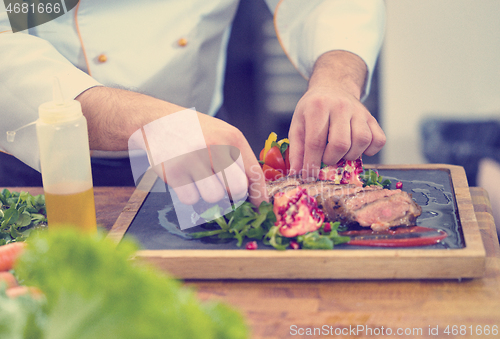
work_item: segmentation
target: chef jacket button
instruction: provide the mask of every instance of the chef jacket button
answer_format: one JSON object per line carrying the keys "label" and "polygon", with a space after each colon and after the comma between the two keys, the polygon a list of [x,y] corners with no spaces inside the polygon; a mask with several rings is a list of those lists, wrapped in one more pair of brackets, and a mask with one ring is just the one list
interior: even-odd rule
{"label": "chef jacket button", "polygon": [[98,56],[97,60],[101,63],[105,63],[107,60],[107,56],[104,54],[102,54]]}
{"label": "chef jacket button", "polygon": [[187,39],[183,38],[180,38],[177,42],[178,46],[182,47],[186,46],[188,42]]}

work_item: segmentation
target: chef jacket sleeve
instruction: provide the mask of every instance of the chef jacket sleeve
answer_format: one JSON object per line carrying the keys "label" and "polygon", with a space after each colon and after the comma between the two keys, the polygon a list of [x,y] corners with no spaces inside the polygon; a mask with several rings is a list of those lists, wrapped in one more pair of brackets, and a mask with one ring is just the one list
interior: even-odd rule
{"label": "chef jacket sleeve", "polygon": [[0,150],[13,155],[36,170],[40,171],[38,146],[35,126],[31,125],[18,131],[15,136],[14,142],[7,142],[6,131],[13,131],[25,125],[38,119],[38,105],[52,100],[52,85],[54,76],[59,76],[65,99],[73,99],[88,88],[101,85],[87,74],[74,66],[55,49],[49,42],[23,32],[12,33],[4,2],[0,1],[0,118],[2,122],[0,126]]}
{"label": "chef jacket sleeve", "polygon": [[301,74],[307,79],[310,77],[315,62],[319,56],[326,52],[334,50],[344,50],[358,55],[366,64],[368,72],[362,97],[363,100],[368,94],[374,67],[382,44],[385,27],[385,6],[383,0],[291,0],[266,0],[269,7],[274,13],[274,20],[276,32],[281,45],[290,60]]}

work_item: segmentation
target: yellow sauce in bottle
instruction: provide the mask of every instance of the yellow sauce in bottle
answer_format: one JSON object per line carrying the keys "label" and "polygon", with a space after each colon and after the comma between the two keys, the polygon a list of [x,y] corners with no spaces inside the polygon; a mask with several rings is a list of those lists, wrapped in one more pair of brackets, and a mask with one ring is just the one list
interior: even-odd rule
{"label": "yellow sauce in bottle", "polygon": [[39,118],[36,123],[37,136],[40,154],[40,164],[46,203],[48,226],[49,230],[55,230],[63,228],[73,228],[90,233],[97,231],[91,167],[87,121],[83,115],[80,102],[73,100],[64,100],[59,78],[55,76],[53,84],[53,101],[44,103],[39,106]]}
{"label": "yellow sauce in bottle", "polygon": [[94,200],[93,188],[91,188],[81,192],[64,194],[45,192],[45,197],[47,212],[48,226],[49,230],[54,230],[72,227],[89,233],[97,232],[95,205]]}

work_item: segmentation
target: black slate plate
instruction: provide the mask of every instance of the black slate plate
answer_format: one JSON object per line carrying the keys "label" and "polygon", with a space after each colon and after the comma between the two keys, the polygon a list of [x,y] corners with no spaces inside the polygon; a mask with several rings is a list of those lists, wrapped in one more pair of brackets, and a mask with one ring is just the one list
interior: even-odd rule
{"label": "black slate plate", "polygon": [[[453,249],[465,247],[461,226],[450,174],[448,170],[430,169],[412,169],[408,170],[400,169],[380,169],[379,173],[392,181],[391,189],[395,188],[396,182],[401,181],[403,185],[403,190],[411,193],[414,199],[423,209],[422,214],[417,220],[417,225],[430,228],[444,230],[449,236],[437,244],[428,246],[420,246],[419,249]],[[202,240],[192,240],[187,238],[186,233],[205,230],[200,226],[183,231],[179,229],[177,219],[168,190],[167,193],[149,193],[126,233],[125,237],[134,237],[141,244],[143,249],[155,250],[174,249],[205,249],[209,250],[240,249],[236,244],[236,240],[226,243],[212,243]],[[377,247],[354,246],[345,244],[334,247],[340,249],[348,249],[369,248],[383,250],[383,248]],[[273,248],[259,243],[259,250]],[[164,185],[158,180],[156,185]]]}

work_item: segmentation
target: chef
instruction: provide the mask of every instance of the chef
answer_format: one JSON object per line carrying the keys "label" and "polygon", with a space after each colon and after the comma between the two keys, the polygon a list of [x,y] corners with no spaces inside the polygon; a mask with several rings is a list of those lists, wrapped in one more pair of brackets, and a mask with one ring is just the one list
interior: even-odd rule
{"label": "chef", "polygon": [[[240,149],[244,165],[241,169],[249,184],[250,201],[257,203],[267,198],[263,176],[256,158],[242,133],[234,127],[214,117],[221,105],[226,49],[232,20],[238,5],[238,0],[140,1],[127,0],[115,1],[82,0],[71,10],[56,19],[21,32],[12,33],[4,2],[0,2],[0,135],[36,120],[38,106],[52,97],[52,79],[58,75],[66,97],[80,101],[88,126],[91,150],[127,151],[129,137],[142,126],[188,107],[195,107],[207,145],[230,145]],[[373,155],[383,147],[386,137],[377,122],[360,102],[368,94],[372,72],[382,42],[385,16],[383,0],[265,0],[274,15],[277,36],[288,57],[302,75],[310,80],[308,88],[295,109],[289,132],[291,169],[306,177],[315,176],[322,162],[333,164],[342,158],[355,159],[362,154]],[[36,170],[40,170],[35,127],[31,126],[17,132],[15,143],[8,143],[6,138],[0,138],[0,150],[13,155]],[[199,196],[204,198],[217,192],[216,185],[202,187],[194,183],[186,199],[196,201]]]}

